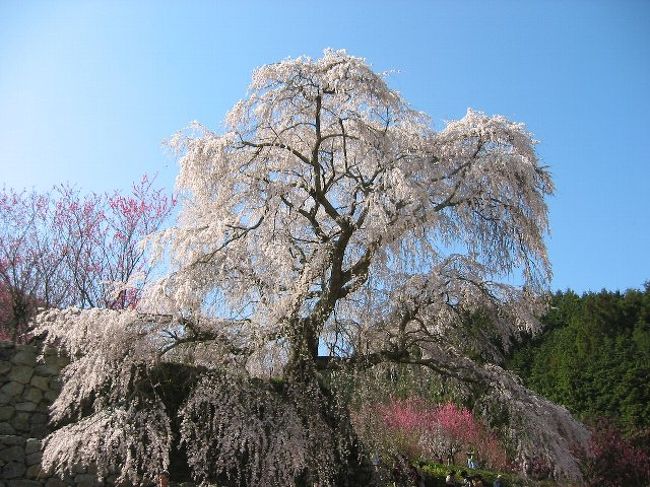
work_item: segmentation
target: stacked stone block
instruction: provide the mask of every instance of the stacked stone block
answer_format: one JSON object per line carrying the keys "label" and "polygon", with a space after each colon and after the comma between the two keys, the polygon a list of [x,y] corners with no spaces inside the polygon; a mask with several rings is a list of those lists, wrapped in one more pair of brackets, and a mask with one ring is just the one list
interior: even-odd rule
{"label": "stacked stone block", "polygon": [[48,432],[48,409],[60,390],[59,377],[60,371],[67,361],[53,353],[49,353],[39,361],[40,348],[35,345],[17,345],[0,341],[0,487],[60,487],[68,485],[57,480],[45,478],[40,468],[41,456],[41,440]]}
{"label": "stacked stone block", "polygon": [[[60,390],[59,374],[62,368],[67,364],[67,360],[50,350],[40,359],[41,348],[38,344],[32,345],[18,345],[0,341],[0,487],[90,487],[114,485],[115,478],[98,479],[93,467],[77,466],[68,478],[60,479],[43,472],[41,468],[42,448],[42,439],[49,433],[48,422],[49,407],[56,398]],[[170,487],[195,487],[192,483],[170,483]]]}

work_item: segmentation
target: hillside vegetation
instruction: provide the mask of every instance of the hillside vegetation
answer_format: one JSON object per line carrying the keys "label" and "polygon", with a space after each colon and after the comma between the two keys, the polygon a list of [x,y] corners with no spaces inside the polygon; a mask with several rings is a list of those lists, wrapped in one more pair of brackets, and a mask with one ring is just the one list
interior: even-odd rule
{"label": "hillside vegetation", "polygon": [[544,319],[546,327],[543,334],[525,339],[515,350],[508,365],[521,376],[529,387],[555,402],[565,405],[575,415],[587,423],[602,417],[609,418],[629,434],[650,427],[650,387],[647,382],[650,375],[650,283],[646,283],[644,290],[629,290],[623,293],[607,291],[578,295],[572,291],[558,292],[552,298],[551,308]]}

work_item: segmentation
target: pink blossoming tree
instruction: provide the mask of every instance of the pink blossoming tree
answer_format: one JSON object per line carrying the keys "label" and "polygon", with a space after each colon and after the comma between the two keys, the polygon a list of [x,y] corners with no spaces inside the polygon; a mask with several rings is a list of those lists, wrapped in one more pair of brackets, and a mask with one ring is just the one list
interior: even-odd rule
{"label": "pink blossoming tree", "polygon": [[445,461],[449,464],[464,461],[464,453],[472,450],[484,466],[495,468],[505,468],[508,464],[505,450],[495,435],[476,419],[469,409],[459,407],[450,402],[437,405],[432,405],[421,399],[412,398],[404,400],[395,399],[384,404],[363,406],[353,417],[363,439],[376,451],[383,456],[388,457],[401,454],[413,460],[418,459]]}
{"label": "pink blossoming tree", "polygon": [[126,194],[120,193],[83,195],[77,190],[65,186],[43,193],[3,189],[0,193],[0,331],[5,339],[19,340],[26,331],[28,323],[38,307],[62,307],[75,306],[82,308],[97,307],[119,309],[133,307],[139,298],[142,286],[119,289],[119,285],[136,276],[144,282],[152,268],[145,264],[144,252],[139,243],[145,236],[159,228],[172,209],[174,201],[160,190],[154,188],[149,178],[144,177]]}

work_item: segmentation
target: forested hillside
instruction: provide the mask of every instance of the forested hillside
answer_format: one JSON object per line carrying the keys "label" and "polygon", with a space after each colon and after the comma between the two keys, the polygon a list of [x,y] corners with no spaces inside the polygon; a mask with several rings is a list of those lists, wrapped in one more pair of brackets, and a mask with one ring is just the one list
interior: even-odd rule
{"label": "forested hillside", "polygon": [[514,351],[508,365],[519,374],[528,386],[550,399],[564,405],[582,420],[589,422],[600,417],[610,418],[626,432],[631,433],[650,426],[650,281],[643,290],[629,290],[623,293],[607,291],[578,295],[572,291],[558,292],[552,298],[552,306],[545,318],[546,329],[543,334],[525,339]]}

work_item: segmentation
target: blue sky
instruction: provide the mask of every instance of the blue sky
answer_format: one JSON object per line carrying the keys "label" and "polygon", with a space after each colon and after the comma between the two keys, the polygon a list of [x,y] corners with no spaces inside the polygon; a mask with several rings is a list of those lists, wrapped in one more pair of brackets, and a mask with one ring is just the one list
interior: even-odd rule
{"label": "blue sky", "polygon": [[244,93],[255,66],[303,54],[318,57],[325,47],[344,48],[354,55],[365,57],[378,70],[398,70],[389,80],[415,108],[429,113],[438,129],[448,120],[461,117],[469,107],[524,122],[540,142],[539,153],[554,175],[558,193],[549,200],[552,234],[547,241],[555,275],[552,288],[583,290],[639,288],[650,276],[649,158],[650,66],[650,1],[423,1],[233,2],[1,1],[0,10],[0,185],[44,189],[66,181],[93,192],[126,188],[144,173],[157,174],[159,184],[172,188],[177,165],[160,143],[194,119],[218,130],[226,112]]}

